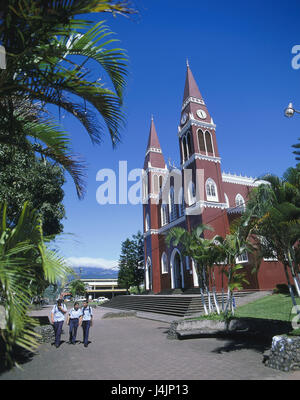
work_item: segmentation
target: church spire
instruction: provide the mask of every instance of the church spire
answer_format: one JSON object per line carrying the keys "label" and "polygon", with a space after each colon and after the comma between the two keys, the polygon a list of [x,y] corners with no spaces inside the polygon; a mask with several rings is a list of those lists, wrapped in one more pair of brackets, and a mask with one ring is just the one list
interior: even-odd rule
{"label": "church spire", "polygon": [[151,117],[150,131],[149,134],[148,143],[146,151],[146,154],[144,167],[145,169],[149,166],[155,167],[158,168],[165,168],[165,163],[160,144],[156,130],[154,122],[153,115]]}
{"label": "church spire", "polygon": [[187,59],[187,66],[185,84],[184,90],[183,101],[181,112],[180,129],[191,119],[213,124],[213,121],[207,108],[204,100],[201,94],[190,67]]}
{"label": "church spire", "polygon": [[151,149],[149,148],[158,149],[162,150],[161,149],[155,126],[154,121],[153,115],[151,115],[151,121],[149,137],[148,142],[147,150]]}
{"label": "church spire", "polygon": [[183,103],[187,98],[192,97],[196,98],[200,100],[203,100],[202,96],[200,92],[197,84],[192,73],[191,68],[190,70],[188,59],[187,62],[187,68],[185,86],[184,90]]}

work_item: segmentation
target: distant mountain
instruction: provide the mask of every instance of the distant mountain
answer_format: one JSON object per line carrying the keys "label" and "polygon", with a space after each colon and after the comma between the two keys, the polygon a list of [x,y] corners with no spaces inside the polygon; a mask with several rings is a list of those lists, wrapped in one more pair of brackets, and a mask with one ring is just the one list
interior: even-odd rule
{"label": "distant mountain", "polygon": [[[118,269],[107,269],[96,267],[98,268],[92,267],[82,267],[82,268],[77,267],[73,267],[74,271],[79,275],[81,279],[90,279],[94,278],[95,279],[102,279],[117,278],[118,276]],[[81,268],[81,273],[80,274],[80,270]]]}

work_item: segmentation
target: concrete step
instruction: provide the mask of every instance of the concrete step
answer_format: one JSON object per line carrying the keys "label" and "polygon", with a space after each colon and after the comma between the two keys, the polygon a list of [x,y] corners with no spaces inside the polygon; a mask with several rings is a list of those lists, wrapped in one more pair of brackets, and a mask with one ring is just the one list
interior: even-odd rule
{"label": "concrete step", "polygon": [[181,317],[186,315],[186,311],[185,310],[179,311],[181,310],[172,309],[168,309],[158,308],[160,309],[150,308],[140,307],[130,308],[120,305],[117,307],[112,307],[111,305],[111,308],[116,308],[124,310],[128,310],[141,311],[145,312],[161,314],[178,316]]}
{"label": "concrete step", "polygon": [[[156,313],[168,315],[181,316],[189,315],[197,313],[201,313],[204,311],[201,297],[199,294],[195,295],[173,295],[140,295],[132,296],[128,295],[116,296],[110,301],[101,305],[103,307],[132,310]],[[244,299],[251,293],[253,298],[253,292],[235,292],[234,296],[238,305],[240,299]],[[222,294],[218,292],[217,297],[220,306],[222,303]],[[207,294],[203,296],[207,307],[208,305],[208,301]],[[212,305],[214,304],[213,297],[211,296]],[[224,294],[224,301],[226,301],[226,294]]]}

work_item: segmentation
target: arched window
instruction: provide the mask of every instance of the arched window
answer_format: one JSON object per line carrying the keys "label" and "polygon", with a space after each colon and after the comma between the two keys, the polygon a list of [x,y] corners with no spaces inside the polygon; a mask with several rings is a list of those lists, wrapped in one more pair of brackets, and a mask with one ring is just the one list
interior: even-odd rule
{"label": "arched window", "polygon": [[153,192],[154,194],[158,194],[159,190],[158,176],[156,175],[154,175],[153,178]]}
{"label": "arched window", "polygon": [[163,226],[167,224],[168,222],[168,209],[167,204],[162,204],[161,209],[161,225]]}
{"label": "arched window", "polygon": [[226,193],[224,193],[225,200],[227,208],[229,208],[230,207],[229,202],[229,201],[228,197]]}
{"label": "arched window", "polygon": [[206,149],[204,140],[204,136],[202,131],[200,128],[198,131],[198,143],[200,152],[202,152],[206,154]]}
{"label": "arched window", "polygon": [[239,263],[247,263],[248,261],[248,254],[246,251],[244,252],[236,258],[236,262]]}
{"label": "arched window", "polygon": [[159,177],[159,190],[161,190],[163,185],[163,178],[161,174]]}
{"label": "arched window", "polygon": [[187,147],[185,135],[182,140],[182,151],[183,161],[184,163],[187,159]]}
{"label": "arched window", "polygon": [[181,187],[178,194],[178,209],[179,217],[183,216],[184,214],[185,205],[184,196],[183,188]]}
{"label": "arched window", "polygon": [[215,183],[210,177],[206,182],[206,191],[207,201],[218,201],[218,197],[217,188]]}
{"label": "arched window", "polygon": [[210,132],[206,131],[205,134],[205,139],[206,143],[207,153],[213,154],[213,151],[212,140]]}
{"label": "arched window", "polygon": [[192,139],[191,132],[188,132],[187,135],[187,148],[188,158],[190,158],[193,152],[192,147]]}
{"label": "arched window", "polygon": [[245,202],[243,197],[239,194],[237,194],[235,200],[236,207],[241,207],[244,211],[245,207]]}
{"label": "arched window", "polygon": [[150,257],[148,257],[145,270],[145,282],[146,290],[152,290],[152,265]]}
{"label": "arched window", "polygon": [[148,178],[147,174],[143,173],[142,180],[143,189],[143,193],[144,199],[146,199],[148,195]]}
{"label": "arched window", "polygon": [[163,274],[168,273],[168,262],[166,253],[165,252],[162,254],[161,261],[161,270]]}
{"label": "arched window", "polygon": [[194,182],[190,181],[192,182],[189,182],[188,189],[188,195],[189,205],[191,205],[195,203],[196,201],[196,193],[195,186]]}
{"label": "arched window", "polygon": [[149,231],[150,227],[150,222],[149,215],[150,214],[146,213],[145,222],[145,230],[146,232]]}
{"label": "arched window", "polygon": [[175,203],[175,197],[174,190],[174,186],[171,186],[169,196],[169,210],[170,222],[178,218],[177,207],[177,206]]}

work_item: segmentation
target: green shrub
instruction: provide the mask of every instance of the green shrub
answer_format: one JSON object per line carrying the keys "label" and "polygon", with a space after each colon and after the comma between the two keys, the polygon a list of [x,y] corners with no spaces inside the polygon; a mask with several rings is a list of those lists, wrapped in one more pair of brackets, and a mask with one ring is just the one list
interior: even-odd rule
{"label": "green shrub", "polygon": [[213,314],[206,315],[202,315],[198,317],[185,318],[185,320],[212,320],[221,321],[225,321],[229,322],[233,317],[231,313],[228,313],[227,315],[224,313],[219,314],[215,313],[211,313]]}
{"label": "green shrub", "polygon": [[296,328],[298,329],[295,329],[287,334],[289,335],[287,336],[300,336],[300,328]]}
{"label": "green shrub", "polygon": [[[277,283],[276,288],[273,289],[273,294],[289,294],[289,289],[287,284],[285,284],[281,283],[283,284],[278,284]],[[295,286],[292,286],[292,288],[295,295],[296,291]]]}

